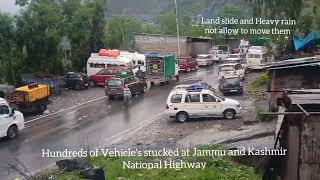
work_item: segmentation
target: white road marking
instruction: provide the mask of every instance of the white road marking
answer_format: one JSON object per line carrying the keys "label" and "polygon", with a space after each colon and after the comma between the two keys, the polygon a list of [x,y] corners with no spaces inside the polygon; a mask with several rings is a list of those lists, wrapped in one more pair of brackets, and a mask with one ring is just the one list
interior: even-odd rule
{"label": "white road marking", "polygon": [[77,112],[78,111],[73,111],[66,113],[66,115],[71,115]]}
{"label": "white road marking", "polygon": [[102,99],[106,97],[105,96],[101,96],[103,97],[96,98],[83,103],[78,104],[74,106],[64,109],[62,109],[53,113],[43,116],[33,119],[29,121],[25,122],[25,124],[28,124],[39,120],[53,115],[63,112],[70,110],[83,105],[88,104],[92,102],[94,102]]}
{"label": "white road marking", "polygon": [[[36,118],[33,119],[29,121],[25,122],[25,124],[29,124],[35,122],[44,118],[49,117],[53,115],[58,114],[62,112],[69,111],[67,110],[73,109],[80,106],[91,103],[92,102],[98,101],[99,100],[105,98],[105,96],[103,96],[101,97],[87,101],[88,102],[78,104],[74,106],[64,109],[59,110],[50,114],[46,115]],[[183,82],[184,81],[190,78],[188,75],[187,77],[185,77],[179,80]]]}

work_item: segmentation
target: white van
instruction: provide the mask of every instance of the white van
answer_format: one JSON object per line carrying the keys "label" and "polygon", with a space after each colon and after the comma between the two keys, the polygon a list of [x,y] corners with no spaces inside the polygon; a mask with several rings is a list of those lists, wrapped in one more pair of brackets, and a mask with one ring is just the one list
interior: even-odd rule
{"label": "white van", "polygon": [[142,72],[146,72],[146,56],[143,54],[137,53],[139,52],[134,52],[134,53],[127,51],[120,51],[120,57],[125,57],[131,59],[133,61],[134,67],[132,67],[132,70],[135,75],[140,67],[140,70],[142,70]]}
{"label": "white van", "polygon": [[0,138],[2,137],[6,137],[6,136],[10,139],[12,139],[16,137],[19,133],[21,131],[24,129],[24,117],[22,113],[18,111],[16,111],[12,108],[9,105],[5,99],[1,98],[0,99]]}
{"label": "white van", "polygon": [[137,52],[131,53],[133,52],[125,51],[120,51],[120,56],[129,58],[130,59],[133,61],[134,65],[145,65],[146,60],[146,56],[143,54],[141,54]]}
{"label": "white van", "polygon": [[228,58],[229,54],[228,52],[221,50],[210,50],[209,53],[213,58],[214,62],[219,62],[223,61]]}
{"label": "white van", "polygon": [[92,53],[90,58],[88,59],[87,64],[87,75],[89,76],[94,75],[101,70],[107,68],[108,66],[112,66],[116,65],[121,66],[127,66],[133,68],[134,66],[134,64],[132,60],[126,57],[120,56],[117,57],[101,56],[97,53]]}
{"label": "white van", "polygon": [[256,70],[261,69],[259,70],[266,68],[267,65],[270,64],[270,60],[271,60],[268,54],[267,50],[265,46],[253,46],[249,48],[248,51],[246,58],[247,58],[247,68],[250,69]]}

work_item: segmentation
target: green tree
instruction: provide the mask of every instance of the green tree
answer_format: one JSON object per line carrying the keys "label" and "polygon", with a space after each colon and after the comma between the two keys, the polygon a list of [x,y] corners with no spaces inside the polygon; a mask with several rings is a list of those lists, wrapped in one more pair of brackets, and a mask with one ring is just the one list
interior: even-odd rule
{"label": "green tree", "polygon": [[[17,40],[20,52],[25,51],[24,55],[24,63],[29,66],[25,66],[27,71],[31,72],[36,71],[40,71],[49,72],[51,63],[51,61],[56,61],[60,58],[59,47],[61,31],[60,26],[63,17],[61,16],[59,7],[57,3],[53,1],[49,0],[33,0],[27,7],[17,18],[16,22],[17,30]],[[64,71],[61,69],[51,68],[58,72]]]}
{"label": "green tree", "polygon": [[265,17],[274,19],[275,18],[285,18],[298,19],[303,6],[303,0],[293,0],[295,1],[289,0],[247,0],[252,3],[253,3],[255,11],[254,12],[259,14],[255,14],[255,16]]}
{"label": "green tree", "polygon": [[16,29],[14,25],[14,19],[9,16],[5,14],[0,13],[0,78],[0,83],[7,82],[12,83],[16,83],[16,77],[18,73],[19,57],[19,53],[17,50],[16,38],[15,33],[16,33]]}
{"label": "green tree", "polygon": [[[161,32],[164,34],[171,35],[175,35],[177,33],[176,20],[176,15],[173,13],[167,13],[165,14],[161,14],[158,19],[159,21]],[[180,22],[179,25],[181,24]],[[182,31],[182,28],[181,29]]]}
{"label": "green tree", "polygon": [[[113,17],[107,24],[107,35],[106,39],[108,48],[124,48],[126,49],[131,47],[132,45],[133,33],[137,31],[137,33],[142,31],[142,24],[133,18],[125,16],[116,16],[118,17]],[[148,28],[153,31],[149,25]]]}

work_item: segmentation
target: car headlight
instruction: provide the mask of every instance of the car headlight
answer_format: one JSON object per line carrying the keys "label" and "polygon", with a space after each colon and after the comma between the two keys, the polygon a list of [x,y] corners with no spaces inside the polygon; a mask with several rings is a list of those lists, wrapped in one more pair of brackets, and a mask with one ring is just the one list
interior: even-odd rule
{"label": "car headlight", "polygon": [[241,108],[240,104],[237,104],[236,106],[237,108]]}

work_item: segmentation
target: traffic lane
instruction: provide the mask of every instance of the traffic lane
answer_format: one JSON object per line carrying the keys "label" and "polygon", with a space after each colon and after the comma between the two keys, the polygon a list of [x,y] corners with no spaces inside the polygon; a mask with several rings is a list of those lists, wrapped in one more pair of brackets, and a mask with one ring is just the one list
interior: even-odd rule
{"label": "traffic lane", "polygon": [[[63,109],[66,109],[80,104],[85,103],[93,99],[96,99],[101,97],[104,96],[104,89],[101,87],[95,87],[87,89],[78,91],[77,90],[65,89],[62,93],[61,95],[53,95],[50,97],[50,101],[52,101],[52,104],[48,105],[48,109],[50,114],[53,113],[60,111]],[[25,122],[29,121],[33,119],[42,117],[44,115],[31,114],[31,113],[25,115]]]}
{"label": "traffic lane", "polygon": [[[17,158],[27,166],[30,171],[33,171],[48,166],[60,158],[41,158],[41,149],[61,150],[64,149],[77,150],[81,148],[91,148],[106,144],[105,140],[138,124],[153,117],[164,110],[166,98],[171,89],[176,84],[174,83],[168,85],[152,88],[148,93],[143,96],[134,97],[128,109],[124,110],[122,101],[109,101],[105,98],[92,103],[86,104],[64,112],[49,116],[29,124],[27,124],[24,133],[17,139],[10,141],[4,141],[0,143],[0,153],[5,156],[1,156],[1,165],[0,177],[7,177],[7,164]],[[190,75],[190,76],[200,78],[207,69],[203,69]]]}
{"label": "traffic lane", "polygon": [[[96,86],[88,89],[77,91],[79,90],[66,89],[63,91],[61,95],[53,95],[49,98],[53,103],[50,105],[48,105],[49,114],[62,112],[62,110],[71,108],[75,106],[80,105],[89,101],[94,100],[100,98],[104,96],[104,90],[103,86]],[[25,120],[26,122],[31,121],[36,118],[40,118],[48,116],[46,115],[39,115],[30,113],[25,115]],[[194,72],[188,73],[181,73],[181,77],[180,77],[182,80],[191,77],[198,72],[194,71]],[[202,69],[198,71],[202,71],[207,69]]]}

